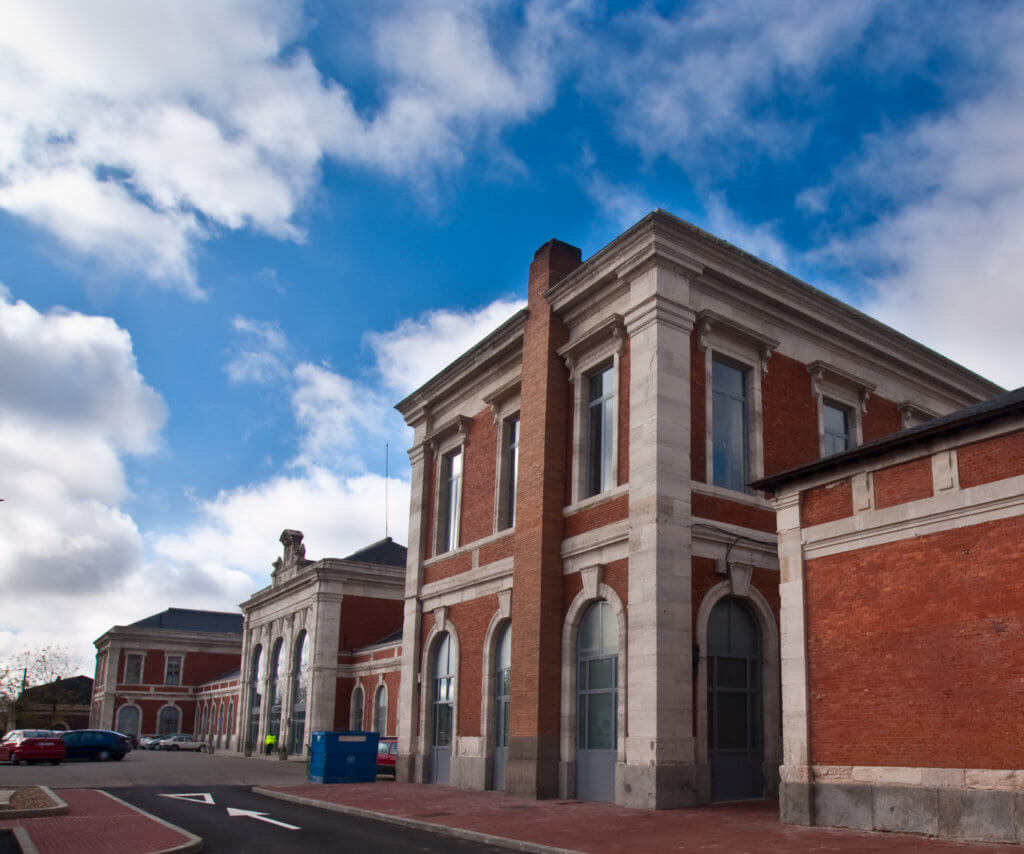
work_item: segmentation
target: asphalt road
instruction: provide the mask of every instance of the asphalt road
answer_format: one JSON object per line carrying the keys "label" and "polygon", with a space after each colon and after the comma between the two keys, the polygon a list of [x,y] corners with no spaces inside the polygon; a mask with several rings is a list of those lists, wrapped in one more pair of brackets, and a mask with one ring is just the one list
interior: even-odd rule
{"label": "asphalt road", "polygon": [[[245,786],[212,786],[204,787],[156,786],[125,789],[106,788],[111,794],[202,837],[204,842],[203,851],[218,854],[239,854],[243,852],[282,854],[307,854],[318,851],[349,852],[364,854],[409,854],[416,852],[467,854],[471,852],[500,852],[504,849],[472,843],[424,831],[403,828],[389,823],[354,817],[282,801],[256,794]],[[165,797],[162,795],[205,793],[213,800],[212,804]],[[246,815],[229,815],[228,808],[254,811],[266,815],[261,819]],[[264,818],[298,827],[291,829],[268,822]]]}

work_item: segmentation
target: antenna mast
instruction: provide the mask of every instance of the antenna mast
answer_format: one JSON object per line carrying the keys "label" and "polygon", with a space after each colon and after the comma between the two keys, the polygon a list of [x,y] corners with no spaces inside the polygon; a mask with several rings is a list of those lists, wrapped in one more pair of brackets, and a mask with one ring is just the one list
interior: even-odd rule
{"label": "antenna mast", "polygon": [[389,534],[388,511],[388,491],[389,469],[389,443],[386,442],[385,449],[385,538],[388,538]]}

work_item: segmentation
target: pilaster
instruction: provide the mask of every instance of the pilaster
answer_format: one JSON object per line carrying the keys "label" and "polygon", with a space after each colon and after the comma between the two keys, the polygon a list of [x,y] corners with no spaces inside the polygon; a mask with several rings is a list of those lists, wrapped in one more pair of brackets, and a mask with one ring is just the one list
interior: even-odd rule
{"label": "pilaster", "polygon": [[310,682],[308,700],[307,725],[309,733],[334,730],[340,632],[342,594],[318,592],[315,596],[313,607],[312,623],[315,627],[315,641],[312,647],[312,660],[310,670]]}
{"label": "pilaster", "polygon": [[696,801],[692,687],[691,565],[690,502],[690,337],[696,317],[687,305],[689,282],[678,270],[652,265],[631,280],[631,309],[625,320],[630,343],[629,519],[628,650],[627,699],[628,733],[616,800],[628,806],[655,809],[692,805]]}

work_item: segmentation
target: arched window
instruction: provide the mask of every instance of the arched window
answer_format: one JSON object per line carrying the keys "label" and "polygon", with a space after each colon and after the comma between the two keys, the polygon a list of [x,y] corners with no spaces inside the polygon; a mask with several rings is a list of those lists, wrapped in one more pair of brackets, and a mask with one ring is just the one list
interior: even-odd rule
{"label": "arched window", "polygon": [[451,636],[445,632],[437,642],[434,659],[433,725],[432,742],[432,777],[434,782],[445,784],[449,782],[451,748],[453,732],[453,716],[455,677],[452,656]]}
{"label": "arched window", "polygon": [[138,707],[131,705],[126,705],[121,708],[118,714],[118,721],[117,730],[123,734],[136,739],[139,735],[139,729],[140,713]]}
{"label": "arched window", "polygon": [[351,708],[350,730],[357,731],[362,730],[363,726],[364,693],[362,686],[357,684],[353,692]]}
{"label": "arched window", "polygon": [[304,743],[306,712],[309,686],[309,647],[307,634],[304,629],[297,636],[294,647],[292,664],[291,727],[289,742],[289,752],[293,754],[303,753]]}
{"label": "arched window", "polygon": [[374,730],[382,737],[386,736],[387,732],[387,706],[388,702],[386,685],[382,684],[376,689],[374,711]]}
{"label": "arched window", "polygon": [[263,667],[262,646],[257,644],[252,653],[250,665],[250,696],[248,729],[246,735],[248,750],[259,750],[262,745],[258,745],[259,726],[262,698]]}
{"label": "arched window", "polygon": [[[282,695],[280,683],[280,662],[283,645],[283,638],[278,638],[274,644],[270,660],[270,671],[269,698],[270,706],[267,721],[267,735],[280,736],[282,709]],[[284,745],[278,744],[278,749]]]}
{"label": "arched window", "polygon": [[157,734],[167,736],[179,732],[180,724],[180,711],[177,707],[171,706],[166,706],[159,711]]}
{"label": "arched window", "polygon": [[617,744],[618,684],[618,627],[613,609],[607,601],[597,601],[589,607],[581,622],[578,635],[577,667],[577,796],[582,800],[613,801],[615,761]]}

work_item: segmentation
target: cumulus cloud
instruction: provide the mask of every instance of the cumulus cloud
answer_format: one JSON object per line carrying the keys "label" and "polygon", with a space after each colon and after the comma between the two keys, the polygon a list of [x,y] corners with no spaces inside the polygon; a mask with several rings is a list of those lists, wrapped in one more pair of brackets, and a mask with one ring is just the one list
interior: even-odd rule
{"label": "cumulus cloud", "polygon": [[275,321],[260,321],[236,315],[232,322],[232,327],[236,335],[231,357],[224,369],[233,383],[247,382],[264,383],[286,376],[289,372],[286,365],[289,349],[287,337]]}
{"label": "cumulus cloud", "polygon": [[6,628],[15,631],[55,632],[63,628],[59,615],[73,608],[88,613],[107,606],[137,576],[143,565],[142,539],[133,519],[120,508],[129,494],[124,468],[125,456],[151,453],[159,447],[167,413],[165,403],[139,373],[129,334],[110,319],[61,310],[42,313],[0,288],[0,469],[3,473],[3,504],[0,513],[0,579],[7,593]]}
{"label": "cumulus cloud", "polygon": [[829,185],[811,188],[808,198],[817,205],[854,196],[879,214],[834,237],[819,254],[819,259],[837,262],[864,274],[873,288],[864,305],[869,312],[1002,384],[1016,386],[1024,383],[1019,364],[1019,317],[1024,310],[1020,273],[1024,266],[1024,163],[1024,67],[1018,46],[1024,34],[1024,12],[1010,5],[995,19],[976,22],[964,15],[954,29],[962,40],[958,48],[988,85],[976,92],[950,92],[956,103],[946,112],[927,115],[904,127],[890,129],[867,140],[861,151],[842,165]]}
{"label": "cumulus cloud", "polygon": [[7,5],[0,35],[0,207],[45,229],[71,250],[179,289],[196,299],[203,296],[193,267],[197,243],[224,229],[250,228],[282,239],[303,240],[296,215],[318,181],[324,157],[425,183],[434,170],[455,168],[480,138],[492,143],[503,128],[547,108],[554,95],[558,40],[570,31],[574,4],[529,3],[521,19],[500,18],[495,6],[465,2],[392,4],[365,19],[354,15],[379,78],[380,102],[356,105],[346,86],[325,76],[297,41],[307,23],[300,0],[191,0],[157,4],[115,0],[98,8],[70,0],[15,0]]}

